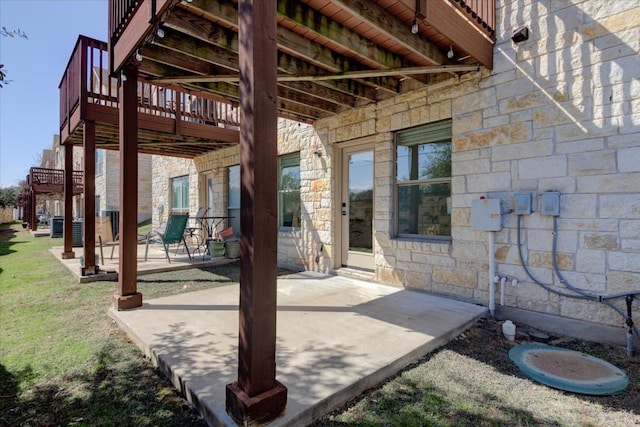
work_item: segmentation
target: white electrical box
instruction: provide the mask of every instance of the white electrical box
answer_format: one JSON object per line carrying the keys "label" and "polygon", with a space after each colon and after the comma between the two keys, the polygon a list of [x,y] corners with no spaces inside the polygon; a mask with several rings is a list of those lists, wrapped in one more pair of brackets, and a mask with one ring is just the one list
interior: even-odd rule
{"label": "white electrical box", "polygon": [[477,199],[472,201],[471,218],[472,216],[472,227],[474,230],[485,231],[499,231],[502,229],[501,216],[501,208],[500,199]]}

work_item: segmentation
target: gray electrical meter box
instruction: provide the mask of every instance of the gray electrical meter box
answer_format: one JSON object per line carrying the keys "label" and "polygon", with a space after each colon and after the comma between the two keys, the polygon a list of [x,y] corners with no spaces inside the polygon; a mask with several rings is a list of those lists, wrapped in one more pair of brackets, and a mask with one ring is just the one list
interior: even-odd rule
{"label": "gray electrical meter box", "polygon": [[560,216],[560,192],[555,192],[549,191],[541,194],[541,215]]}
{"label": "gray electrical meter box", "polygon": [[477,199],[472,201],[471,218],[472,216],[472,229],[482,231],[499,231],[502,229],[501,216],[501,208],[500,199]]}
{"label": "gray electrical meter box", "polygon": [[530,215],[532,212],[532,194],[529,192],[516,192],[515,195],[514,210],[516,215]]}

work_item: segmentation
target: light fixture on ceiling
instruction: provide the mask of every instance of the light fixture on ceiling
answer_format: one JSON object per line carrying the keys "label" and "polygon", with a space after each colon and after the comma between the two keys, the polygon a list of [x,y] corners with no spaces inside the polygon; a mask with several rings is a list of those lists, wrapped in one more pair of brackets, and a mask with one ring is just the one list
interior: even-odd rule
{"label": "light fixture on ceiling", "polygon": [[156,35],[160,38],[164,38],[165,36],[165,32],[161,25],[156,31]]}
{"label": "light fixture on ceiling", "polygon": [[125,72],[124,74],[124,70],[121,70],[120,77],[122,82],[128,81],[127,80],[127,78]]}
{"label": "light fixture on ceiling", "polygon": [[451,45],[449,45],[449,49],[447,53],[447,57],[450,59],[452,59],[454,56],[454,52]]}
{"label": "light fixture on ceiling", "polygon": [[417,23],[417,18],[418,17],[414,18],[413,23],[411,27],[411,33],[415,35],[416,34],[419,32],[418,21]]}
{"label": "light fixture on ceiling", "polygon": [[190,3],[194,0],[184,0],[188,3]]}
{"label": "light fixture on ceiling", "polygon": [[143,58],[141,51],[141,49],[137,48],[135,54],[135,60],[138,62],[142,62]]}

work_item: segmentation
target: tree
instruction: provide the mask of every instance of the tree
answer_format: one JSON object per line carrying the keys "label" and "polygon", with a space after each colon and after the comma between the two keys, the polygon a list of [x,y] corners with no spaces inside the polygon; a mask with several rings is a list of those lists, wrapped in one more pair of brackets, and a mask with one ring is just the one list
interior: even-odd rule
{"label": "tree", "polygon": [[16,205],[17,200],[21,192],[21,186],[12,186],[10,187],[6,187],[0,188],[0,208],[12,207]]}
{"label": "tree", "polygon": [[[26,33],[18,28],[14,30],[9,30],[5,27],[0,28],[0,34],[1,36],[14,38],[17,37],[21,38],[28,39]],[[0,88],[2,88],[4,84],[8,84],[12,81],[6,79],[7,72],[4,68],[4,64],[0,64]]]}

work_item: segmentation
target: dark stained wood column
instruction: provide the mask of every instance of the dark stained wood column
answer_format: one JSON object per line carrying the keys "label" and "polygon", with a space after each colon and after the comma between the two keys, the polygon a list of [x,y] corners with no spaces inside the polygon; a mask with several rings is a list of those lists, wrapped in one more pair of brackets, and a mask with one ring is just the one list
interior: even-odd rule
{"label": "dark stained wood column", "polygon": [[72,231],[73,209],[73,144],[65,144],[64,147],[64,229],[63,233],[64,247],[64,251],[62,254],[62,259],[71,259],[76,258],[72,248]]}
{"label": "dark stained wood column", "polygon": [[82,275],[96,274],[98,271],[95,260],[95,161],[96,131],[95,122],[90,120],[84,122],[83,145],[84,192],[84,267],[82,270]]}
{"label": "dark stained wood column", "polygon": [[275,379],[277,264],[277,108],[276,1],[240,0],[238,4],[240,88],[240,156],[241,178],[241,232],[240,313],[238,380],[226,386],[226,411],[241,425],[266,422],[278,416],[286,406],[287,389]]}
{"label": "dark stained wood column", "polygon": [[31,202],[30,223],[30,227],[32,231],[36,231],[37,229],[37,217],[36,213],[37,209],[37,192],[33,189],[32,189],[30,194]]}
{"label": "dark stained wood column", "polygon": [[113,297],[114,306],[118,311],[142,306],[142,294],[137,292],[137,204],[138,182],[138,139],[137,84],[138,72],[137,68],[131,65],[126,65],[122,71],[126,79],[121,82],[118,95],[120,105],[119,112],[120,193],[119,226],[119,260],[118,293]]}

